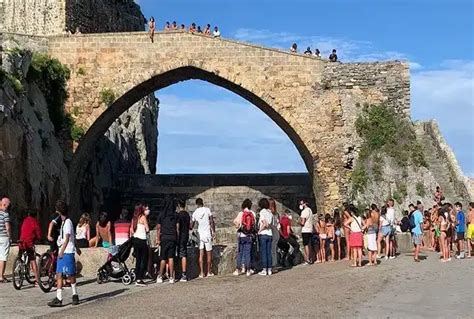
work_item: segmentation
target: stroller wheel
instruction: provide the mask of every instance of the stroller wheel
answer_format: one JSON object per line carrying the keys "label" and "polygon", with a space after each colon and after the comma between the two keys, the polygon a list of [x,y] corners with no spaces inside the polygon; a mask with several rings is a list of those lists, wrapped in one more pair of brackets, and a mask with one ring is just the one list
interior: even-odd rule
{"label": "stroller wheel", "polygon": [[130,285],[132,283],[132,279],[130,275],[129,274],[125,274],[121,279],[123,284],[126,285]]}
{"label": "stroller wheel", "polygon": [[133,283],[134,282],[136,281],[136,275],[135,268],[131,268],[133,269],[130,269],[129,274]]}

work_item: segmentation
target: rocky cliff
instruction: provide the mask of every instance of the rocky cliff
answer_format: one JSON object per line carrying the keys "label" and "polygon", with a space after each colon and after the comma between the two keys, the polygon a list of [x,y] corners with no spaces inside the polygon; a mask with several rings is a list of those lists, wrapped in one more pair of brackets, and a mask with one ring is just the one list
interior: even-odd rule
{"label": "rocky cliff", "polygon": [[[75,124],[65,124],[72,117],[62,116],[58,124],[58,108],[51,108],[51,103],[57,101],[47,96],[48,84],[30,75],[34,70],[30,67],[33,53],[15,48],[7,47],[3,54],[0,72],[0,193],[10,196],[14,206],[13,217],[17,219],[29,209],[34,209],[40,212],[44,224],[56,200],[69,198],[68,164],[70,157],[72,144],[69,136]],[[133,106],[116,120],[98,143],[93,162],[89,163],[88,169],[84,177],[77,182],[83,185],[82,207],[91,212],[98,212],[103,206],[114,202],[109,189],[116,181],[117,174],[126,173],[155,173],[157,153],[157,128],[158,102],[154,95],[150,95]],[[65,127],[58,128],[62,121]]]}

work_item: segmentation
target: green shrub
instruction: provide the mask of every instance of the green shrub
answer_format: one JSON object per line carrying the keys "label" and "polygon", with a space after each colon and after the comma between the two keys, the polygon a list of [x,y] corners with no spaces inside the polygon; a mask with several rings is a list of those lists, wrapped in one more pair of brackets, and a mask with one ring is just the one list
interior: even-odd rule
{"label": "green shrub", "polygon": [[64,107],[67,97],[67,82],[70,76],[70,72],[68,68],[59,62],[59,60],[52,58],[45,54],[41,53],[33,53],[32,62],[27,75],[28,80],[36,83],[44,95],[47,103],[49,116],[57,132],[63,128],[67,127],[66,115],[65,114]]}
{"label": "green shrub", "polygon": [[100,94],[100,98],[101,102],[105,104],[108,108],[115,100],[115,94],[112,90],[108,88],[105,88],[101,90]]}
{"label": "green shrub", "polygon": [[17,95],[20,95],[25,93],[24,87],[20,79],[11,74],[6,74],[6,77],[12,86],[14,90]]}
{"label": "green shrub", "polygon": [[416,191],[418,196],[423,197],[426,195],[426,190],[424,184],[422,182],[418,182],[416,185]]}
{"label": "green shrub", "polygon": [[356,165],[356,166],[352,173],[351,178],[352,190],[354,194],[356,194],[364,190],[368,182],[369,178],[365,169],[362,165]]}
{"label": "green shrub", "polygon": [[70,128],[70,135],[72,140],[77,142],[78,141],[84,136],[85,132],[84,128],[80,126],[79,126],[74,123]]}

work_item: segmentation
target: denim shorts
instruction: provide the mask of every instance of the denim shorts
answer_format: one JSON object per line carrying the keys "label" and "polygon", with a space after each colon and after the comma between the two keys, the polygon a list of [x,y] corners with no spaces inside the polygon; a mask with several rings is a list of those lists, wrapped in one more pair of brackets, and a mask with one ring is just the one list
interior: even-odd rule
{"label": "denim shorts", "polygon": [[65,253],[62,258],[58,258],[57,263],[56,273],[59,273],[69,277],[75,276],[76,274],[75,254],[73,253]]}
{"label": "denim shorts", "polygon": [[422,240],[423,236],[422,234],[413,234],[412,239],[413,243],[416,245],[420,245],[422,244]]}
{"label": "denim shorts", "polygon": [[387,225],[389,226],[382,226],[381,232],[382,230],[382,235],[385,237],[391,234],[391,226]]}

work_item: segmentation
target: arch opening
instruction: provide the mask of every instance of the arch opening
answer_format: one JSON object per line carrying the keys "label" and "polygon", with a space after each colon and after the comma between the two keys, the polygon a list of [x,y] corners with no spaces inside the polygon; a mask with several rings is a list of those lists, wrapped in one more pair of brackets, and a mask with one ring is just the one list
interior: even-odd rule
{"label": "arch opening", "polygon": [[78,208],[80,185],[80,177],[85,169],[97,142],[105,133],[114,121],[123,113],[134,104],[144,97],[162,89],[177,83],[189,80],[201,80],[210,83],[228,90],[243,98],[264,112],[289,138],[295,146],[298,152],[303,160],[312,181],[314,169],[314,161],[308,149],[303,141],[295,130],[271,105],[271,97],[261,97],[240,85],[222,77],[215,73],[207,71],[197,67],[191,66],[177,68],[151,77],[151,78],[137,85],[128,91],[119,98],[97,118],[80,142],[71,162],[70,169],[71,191],[71,206]]}

